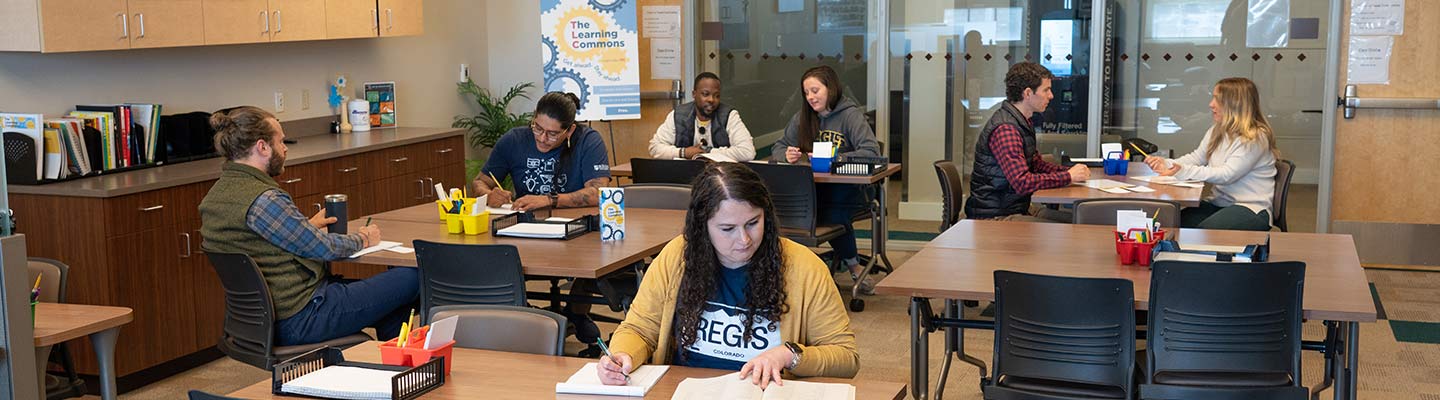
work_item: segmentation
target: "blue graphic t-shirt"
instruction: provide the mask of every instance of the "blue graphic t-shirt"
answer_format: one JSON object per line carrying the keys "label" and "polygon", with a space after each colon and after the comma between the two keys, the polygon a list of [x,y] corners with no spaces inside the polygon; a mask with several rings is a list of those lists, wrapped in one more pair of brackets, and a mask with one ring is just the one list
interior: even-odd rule
{"label": "blue graphic t-shirt", "polygon": [[[738,370],[747,362],[768,349],[783,345],[780,334],[778,321],[773,323],[766,318],[758,316],[750,327],[751,337],[748,342],[742,343],[746,308],[743,308],[749,283],[748,271],[751,266],[747,265],[733,269],[722,267],[715,293],[707,303],[700,317],[697,339],[691,346],[676,350],[675,365],[731,370]],[[685,355],[682,360],[681,353]]]}
{"label": "blue graphic t-shirt", "polygon": [[482,174],[492,174],[498,179],[504,180],[509,175],[514,185],[514,199],[529,195],[541,195],[569,193],[582,189],[585,182],[600,177],[610,177],[607,151],[600,134],[587,125],[578,125],[570,140],[573,147],[566,170],[556,174],[556,169],[560,167],[560,157],[564,149],[563,145],[548,152],[541,152],[536,148],[535,135],[528,126],[515,128],[503,135],[497,142],[491,155],[482,170]]}

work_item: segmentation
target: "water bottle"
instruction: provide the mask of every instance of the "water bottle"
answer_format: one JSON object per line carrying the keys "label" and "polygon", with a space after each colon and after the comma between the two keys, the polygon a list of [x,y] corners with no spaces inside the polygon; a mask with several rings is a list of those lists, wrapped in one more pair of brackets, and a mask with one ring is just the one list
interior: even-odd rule
{"label": "water bottle", "polygon": [[343,194],[331,194],[324,197],[324,208],[328,217],[334,217],[337,221],[327,226],[330,233],[347,234],[347,195]]}

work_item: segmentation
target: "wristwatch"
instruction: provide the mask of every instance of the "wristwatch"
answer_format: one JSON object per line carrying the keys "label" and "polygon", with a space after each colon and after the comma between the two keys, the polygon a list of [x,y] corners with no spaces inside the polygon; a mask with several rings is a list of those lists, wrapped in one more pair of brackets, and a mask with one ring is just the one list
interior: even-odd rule
{"label": "wristwatch", "polygon": [[551,208],[558,208],[558,194],[554,193],[549,193],[548,196],[551,202]]}
{"label": "wristwatch", "polygon": [[803,350],[799,345],[793,342],[788,342],[788,341],[783,344],[787,348],[792,352],[792,357],[791,362],[784,369],[793,369],[798,366],[802,356]]}

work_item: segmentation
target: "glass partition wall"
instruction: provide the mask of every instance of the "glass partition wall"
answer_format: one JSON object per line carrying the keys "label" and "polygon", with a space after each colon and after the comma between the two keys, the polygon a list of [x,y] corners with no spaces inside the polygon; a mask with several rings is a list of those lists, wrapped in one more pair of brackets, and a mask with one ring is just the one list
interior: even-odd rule
{"label": "glass partition wall", "polygon": [[[1074,0],[698,0],[697,70],[717,72],[725,82],[724,100],[740,111],[756,139],[757,151],[764,157],[804,99],[798,94],[799,76],[813,65],[830,65],[840,73],[846,94],[883,119],[876,132],[894,162],[904,163],[904,172],[892,185],[900,204],[890,213],[906,220],[938,220],[941,197],[932,162],[951,159],[969,173],[979,130],[1004,99],[1004,75],[1011,64],[1026,60],[1040,63],[1056,75],[1050,108],[1036,119],[1041,153],[1097,157],[1099,143],[1139,137],[1177,155],[1194,149],[1211,123],[1208,108],[1211,86],[1224,77],[1247,77],[1258,84],[1264,111],[1275,129],[1282,156],[1297,165],[1288,212],[1292,230],[1313,230],[1321,155],[1326,49],[1331,1],[1259,0],[1121,0],[1105,2]],[[1103,19],[1096,28],[1093,7],[1102,6]]]}

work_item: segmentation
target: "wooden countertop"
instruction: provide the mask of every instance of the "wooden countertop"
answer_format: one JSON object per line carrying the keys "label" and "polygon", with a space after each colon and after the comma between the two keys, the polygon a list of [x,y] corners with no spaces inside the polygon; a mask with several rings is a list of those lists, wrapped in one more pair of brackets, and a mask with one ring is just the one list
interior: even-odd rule
{"label": "wooden countertop", "polygon": [[[113,197],[200,182],[219,178],[223,158],[218,157],[131,171],[109,174],[56,183],[36,185],[8,185],[8,191],[12,194],[27,194],[81,197]],[[403,128],[377,129],[364,133],[338,134],[315,134],[297,137],[298,143],[289,145],[286,165],[291,166],[346,156],[359,153],[462,135],[465,130],[453,128]]]}
{"label": "wooden countertop", "polygon": [[[465,399],[480,398],[503,399],[628,399],[633,397],[555,394],[555,383],[564,382],[585,364],[598,361],[593,359],[527,354],[463,348],[455,348],[451,372],[444,385],[421,397],[428,399]],[[681,381],[687,378],[707,378],[728,374],[734,371],[672,366],[643,399],[670,399]],[[905,397],[906,383],[830,378],[807,378],[803,381],[853,384],[856,388],[856,399],[901,399]],[[267,379],[227,395],[234,397],[249,399],[271,399],[294,398],[272,394],[272,381]],[[346,361],[379,363],[378,342],[371,341],[351,347],[344,352]]]}
{"label": "wooden countertop", "polygon": [[1102,198],[1144,199],[1173,201],[1187,207],[1198,206],[1203,188],[1189,188],[1164,184],[1154,184],[1134,177],[1153,176],[1158,175],[1142,162],[1131,162],[1127,170],[1128,174],[1124,176],[1108,175],[1099,167],[1090,167],[1090,180],[1107,179],[1137,186],[1144,186],[1154,190],[1154,192],[1114,194],[1078,184],[1072,184],[1064,187],[1039,190],[1032,195],[1031,202],[1046,204],[1071,204],[1080,200]]}
{"label": "wooden countertop", "polygon": [[53,345],[126,324],[134,320],[131,308],[121,307],[41,302],[37,304],[35,310],[34,345],[38,347]]}
{"label": "wooden countertop", "polygon": [[[1135,283],[1136,309],[1148,308],[1150,268],[1119,263],[1114,244],[1113,226],[964,220],[933,240],[877,285],[876,292],[882,294],[968,300],[994,300],[993,271],[1000,270],[1066,276],[1128,279]],[[1238,246],[1265,242],[1267,235],[1271,238],[1271,261],[1305,261],[1306,267],[1303,304],[1304,316],[1309,319],[1373,322],[1378,317],[1351,235],[1329,234],[1182,229],[1178,239],[1182,247],[1187,244]]]}

